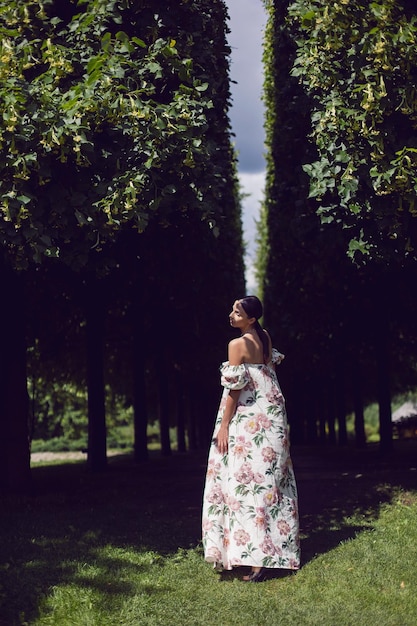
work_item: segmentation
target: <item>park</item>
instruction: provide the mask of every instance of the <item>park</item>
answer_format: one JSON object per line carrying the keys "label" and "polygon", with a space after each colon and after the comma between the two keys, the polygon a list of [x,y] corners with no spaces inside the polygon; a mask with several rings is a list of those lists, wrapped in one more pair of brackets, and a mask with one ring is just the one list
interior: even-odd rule
{"label": "park", "polygon": [[210,439],[221,391],[219,369],[234,331],[227,322],[231,304],[246,293],[241,193],[229,117],[230,94],[227,4],[222,0],[139,0],[0,0],[0,162],[0,283],[3,295],[0,311],[0,491],[1,497],[0,624],[6,626],[206,625],[281,624],[340,626],[416,626],[417,442],[414,413],[401,416],[401,408],[416,404],[417,132],[417,12],[412,0],[344,1],[329,3],[322,0],[262,0],[268,18],[263,40],[266,183],[257,229],[256,290],[264,305],[263,324],[286,357],[277,370],[288,410],[292,455],[299,492],[302,566],[298,572],[272,573],[262,585],[244,585],[235,571],[218,574],[204,561],[201,543],[201,501]]}

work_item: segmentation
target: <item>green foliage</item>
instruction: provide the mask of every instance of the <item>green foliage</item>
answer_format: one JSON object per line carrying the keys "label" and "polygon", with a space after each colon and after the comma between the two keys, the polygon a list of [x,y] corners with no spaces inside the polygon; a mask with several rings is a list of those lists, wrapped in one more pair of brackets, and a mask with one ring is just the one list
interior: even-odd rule
{"label": "green foliage", "polygon": [[[363,62],[373,71],[375,58],[361,56],[361,47],[352,43],[358,32],[366,39],[370,5],[359,1],[336,2],[283,2],[267,0],[268,21],[265,33],[265,81],[267,165],[266,195],[261,217],[259,261],[265,308],[265,321],[276,345],[286,354],[286,359],[277,372],[286,397],[293,441],[337,442],[344,438],[344,416],[356,410],[357,435],[362,435],[362,406],[373,406],[372,420],[365,412],[365,428],[368,439],[379,440],[378,406],[383,390],[394,394],[416,386],[415,351],[415,301],[410,294],[410,286],[415,279],[415,264],[409,263],[404,268],[404,238],[389,235],[398,195],[379,196],[372,188],[370,146],[376,135],[369,131],[366,142],[362,135],[373,122],[393,159],[401,144],[414,147],[416,134],[403,114],[380,106],[382,121],[377,123],[377,106],[366,110],[360,107],[361,100],[351,85],[362,78]],[[397,88],[412,89],[415,73],[410,63],[411,81],[388,83],[392,100]],[[416,223],[410,212],[403,211],[402,232],[411,236]],[[413,20],[413,7],[397,4],[395,9],[404,21]],[[394,263],[358,263],[366,254],[383,257],[388,261],[395,255]],[[377,381],[382,372],[381,363],[390,363],[390,383]],[[364,215],[358,201],[369,202],[371,197],[374,204]],[[353,172],[352,165],[364,155],[366,163]],[[398,23],[387,22],[386,26],[394,37]],[[385,337],[389,348],[384,355],[380,348]],[[378,21],[381,36],[385,25]]]}
{"label": "green foliage", "polygon": [[[69,442],[78,442],[78,447],[85,447],[83,442],[86,438],[88,418],[87,395],[86,389],[78,387],[73,383],[46,381],[42,379],[29,380],[28,390],[31,397],[31,405],[33,422],[32,433],[32,439],[41,439],[46,441],[46,450],[49,440],[55,440],[51,445],[51,451],[58,446],[57,440],[61,439],[63,443],[61,449],[65,449]],[[106,419],[109,436],[113,437],[113,431],[132,423],[133,416],[132,407],[126,405],[125,399],[112,393],[111,389],[106,387]],[[130,440],[133,440],[132,433],[130,433]]]}
{"label": "green foliage", "polygon": [[297,0],[289,6],[289,27],[298,28],[297,51],[291,74],[298,78],[313,102],[311,135],[319,157],[304,167],[310,178],[310,196],[320,203],[318,214],[323,224],[335,222],[347,232],[349,256],[358,261],[366,257],[379,258],[400,255],[400,259],[417,257],[416,221],[417,163],[417,15],[407,1],[387,0],[366,3],[359,0],[348,0],[330,3],[323,0]]}
{"label": "green foliage", "polygon": [[[156,13],[147,11],[147,2],[133,10],[129,1],[83,0],[66,15],[53,0],[37,1],[0,1],[0,101],[3,114],[0,121],[1,167],[0,195],[1,209],[0,230],[3,244],[13,256],[16,266],[25,267],[30,260],[40,261],[43,255],[62,258],[76,268],[86,262],[90,248],[97,249],[124,223],[129,222],[142,232],[153,214],[163,209],[182,188],[178,209],[197,208],[203,217],[210,217],[214,206],[203,197],[208,181],[202,174],[212,149],[204,139],[207,123],[206,114],[213,105],[207,82],[197,77],[192,57],[193,37],[177,42],[172,35],[161,36],[164,25]],[[141,32],[126,33],[142,8]]]}

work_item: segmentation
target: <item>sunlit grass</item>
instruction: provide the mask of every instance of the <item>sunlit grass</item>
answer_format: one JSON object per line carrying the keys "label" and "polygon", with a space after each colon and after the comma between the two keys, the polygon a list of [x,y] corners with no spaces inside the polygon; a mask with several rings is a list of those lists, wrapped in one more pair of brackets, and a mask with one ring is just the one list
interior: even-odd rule
{"label": "sunlit grass", "polygon": [[[258,585],[241,582],[242,570],[219,575],[203,559],[199,538],[201,488],[204,474],[204,458],[188,456],[156,460],[134,468],[129,461],[112,461],[110,472],[100,476],[88,474],[82,464],[36,468],[35,472],[36,496],[8,498],[7,511],[1,522],[0,621],[1,626],[163,626],[276,626],[292,624],[299,626],[415,626],[417,611],[417,491],[398,487],[400,476],[397,460],[395,481],[386,481],[392,472],[383,463],[379,471],[360,475],[336,464],[304,486],[303,467],[299,470],[303,536],[303,568],[296,574],[281,575]],[[412,471],[406,462],[401,470],[408,482]],[[328,493],[322,504],[316,505],[323,489]]]}
{"label": "sunlit grass", "polygon": [[167,624],[187,626],[262,624],[344,625],[373,624],[415,626],[417,611],[417,573],[415,565],[417,557],[417,535],[416,528],[417,498],[411,506],[405,506],[398,503],[385,507],[373,528],[308,563],[297,575],[271,580],[261,585],[248,585],[233,577],[223,580],[203,562],[199,549],[191,549],[163,558],[151,552],[139,553],[133,549],[122,550],[109,546],[100,549],[91,564],[77,563],[70,583],[54,587],[42,604],[41,615],[33,624],[64,626],[96,624],[102,626],[144,624],[149,626]]}

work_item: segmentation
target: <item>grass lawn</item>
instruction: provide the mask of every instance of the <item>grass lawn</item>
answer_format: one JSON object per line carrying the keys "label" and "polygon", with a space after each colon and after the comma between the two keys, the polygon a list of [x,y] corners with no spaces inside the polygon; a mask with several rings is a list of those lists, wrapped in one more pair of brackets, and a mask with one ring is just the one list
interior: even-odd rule
{"label": "grass lawn", "polygon": [[302,538],[302,569],[296,574],[281,573],[258,585],[241,582],[242,569],[220,575],[203,561],[200,543],[200,508],[205,469],[205,454],[175,455],[169,458],[156,458],[136,467],[128,456],[111,456],[107,473],[99,475],[89,474],[83,462],[33,466],[35,493],[31,496],[11,496],[3,498],[0,522],[0,626],[250,626],[417,626],[417,441],[397,441],[391,458],[380,458],[377,447],[369,446],[366,451],[324,448],[293,448],[293,458],[299,490]]}

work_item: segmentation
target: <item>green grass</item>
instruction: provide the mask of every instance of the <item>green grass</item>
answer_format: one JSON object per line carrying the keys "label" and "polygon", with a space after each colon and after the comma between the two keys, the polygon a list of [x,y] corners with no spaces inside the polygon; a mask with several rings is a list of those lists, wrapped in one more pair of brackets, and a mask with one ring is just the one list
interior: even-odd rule
{"label": "green grass", "polygon": [[35,492],[30,496],[9,496],[3,501],[0,522],[0,626],[166,626],[276,626],[292,624],[299,626],[415,626],[417,622],[417,446],[415,442],[396,442],[396,450],[390,459],[379,458],[377,448],[370,447],[365,451],[330,449],[294,448],[293,454],[300,495],[303,567],[296,575],[283,572],[259,586],[241,582],[242,570],[220,575],[204,562],[199,542],[201,493],[204,479],[205,455],[175,455],[134,466],[128,456],[112,457],[105,475],[89,474],[82,462],[33,468]]}

